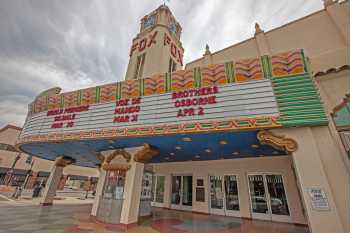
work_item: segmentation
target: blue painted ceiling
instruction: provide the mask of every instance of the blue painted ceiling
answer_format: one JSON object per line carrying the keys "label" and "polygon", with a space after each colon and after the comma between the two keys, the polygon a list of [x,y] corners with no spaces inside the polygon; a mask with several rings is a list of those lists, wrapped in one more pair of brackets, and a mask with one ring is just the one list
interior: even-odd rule
{"label": "blue painted ceiling", "polygon": [[193,161],[243,158],[265,156],[272,156],[285,155],[285,151],[279,151],[268,145],[261,145],[256,137],[257,131],[243,131],[241,132],[228,132],[195,134],[183,134],[167,136],[137,137],[133,137],[112,139],[86,140],[57,142],[35,143],[21,145],[20,149],[29,154],[46,159],[53,160],[57,157],[63,155],[72,157],[76,159],[76,164],[81,166],[94,167],[99,163],[95,155],[95,151],[100,151],[140,146],[146,143],[158,148],[160,154],[152,159],[152,163],[184,161]]}

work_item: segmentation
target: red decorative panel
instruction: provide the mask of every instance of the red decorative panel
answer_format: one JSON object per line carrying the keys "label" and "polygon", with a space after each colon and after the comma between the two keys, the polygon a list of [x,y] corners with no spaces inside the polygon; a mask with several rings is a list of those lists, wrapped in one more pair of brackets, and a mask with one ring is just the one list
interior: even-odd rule
{"label": "red decorative panel", "polygon": [[195,87],[195,82],[193,74],[193,70],[180,70],[172,73],[171,88],[172,91],[177,91],[185,89],[190,89]]}
{"label": "red decorative panel", "polygon": [[61,95],[52,95],[54,96],[49,96],[48,110],[51,110],[60,108],[60,103]]}
{"label": "red decorative panel", "polygon": [[140,96],[140,80],[127,80],[121,83],[121,99],[126,99]]}
{"label": "red decorative panel", "polygon": [[165,75],[155,75],[151,77],[149,77],[144,79],[144,95],[160,94],[165,93],[166,88]]}
{"label": "red decorative panel", "polygon": [[117,83],[114,83],[110,84],[104,85],[100,87],[100,103],[109,102],[110,102],[116,101],[117,91]]}
{"label": "red decorative panel", "polygon": [[301,74],[305,72],[305,68],[303,63],[301,51],[299,50],[293,50],[295,51],[286,52],[271,56],[272,71],[272,75],[275,76],[282,76],[296,74]]}
{"label": "red decorative panel", "polygon": [[81,90],[81,105],[86,105],[95,104],[96,102],[96,87],[92,87],[94,88],[89,88]]}
{"label": "red decorative panel", "polygon": [[68,92],[63,94],[64,96],[64,107],[67,108],[77,106],[78,96],[78,92],[76,91],[72,91],[74,92]]}
{"label": "red decorative panel", "polygon": [[236,77],[236,82],[242,82],[254,80],[259,80],[263,79],[263,75],[262,68],[260,63],[260,59],[256,58],[252,58],[254,59],[247,59],[239,61],[235,63]]}
{"label": "red decorative panel", "polygon": [[39,112],[47,110],[47,96],[41,96],[37,98],[35,102],[35,110],[34,110],[35,112]]}
{"label": "red decorative panel", "polygon": [[211,86],[215,86],[227,84],[227,82],[225,70],[225,65],[223,64],[219,64],[221,65],[212,65],[205,67],[202,68],[202,74],[201,85],[202,87]]}

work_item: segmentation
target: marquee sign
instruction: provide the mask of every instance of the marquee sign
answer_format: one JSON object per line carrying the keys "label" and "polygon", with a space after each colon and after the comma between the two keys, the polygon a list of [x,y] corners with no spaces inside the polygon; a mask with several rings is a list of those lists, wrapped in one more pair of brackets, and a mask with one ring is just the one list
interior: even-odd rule
{"label": "marquee sign", "polygon": [[117,128],[127,128],[133,126],[159,125],[177,123],[225,120],[236,118],[244,118],[255,117],[260,115],[269,116],[278,116],[278,108],[270,80],[263,80],[241,84],[230,84],[218,87],[218,86],[191,89],[158,95],[139,97],[119,100],[115,102],[82,106],[48,111],[35,114],[27,119],[22,134],[24,136],[62,132],[68,132]]}
{"label": "marquee sign", "polygon": [[[197,67],[191,70],[181,70],[136,80],[128,80],[61,94],[57,93],[41,94],[29,107],[29,112],[20,137],[20,142],[74,139],[101,138],[128,136],[141,136],[175,134],[218,131],[298,126],[326,125],[328,122],[318,92],[309,72],[302,49],[288,52],[259,58],[254,58],[203,67]],[[154,44],[152,40],[158,35],[154,33],[146,42],[139,42],[137,49]],[[172,45],[165,40],[165,44]]]}

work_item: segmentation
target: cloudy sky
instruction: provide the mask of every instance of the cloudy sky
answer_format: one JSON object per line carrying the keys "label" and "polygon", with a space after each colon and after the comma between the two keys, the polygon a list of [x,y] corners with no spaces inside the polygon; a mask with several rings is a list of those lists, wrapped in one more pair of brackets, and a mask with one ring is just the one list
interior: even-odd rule
{"label": "cloudy sky", "polygon": [[[1,0],[0,8],[0,128],[7,124],[23,125],[28,105],[39,92],[57,85],[67,91],[92,86],[124,79],[128,58],[128,53],[132,39],[137,33],[139,29],[139,19],[144,15],[150,12],[164,1],[157,0],[51,0]],[[197,58],[203,54],[206,42],[210,45],[211,51],[218,50],[253,36],[255,22],[259,22],[262,28],[267,31],[323,8],[321,0],[170,0],[167,4],[183,28],[182,41],[185,49],[184,60],[188,62]]]}

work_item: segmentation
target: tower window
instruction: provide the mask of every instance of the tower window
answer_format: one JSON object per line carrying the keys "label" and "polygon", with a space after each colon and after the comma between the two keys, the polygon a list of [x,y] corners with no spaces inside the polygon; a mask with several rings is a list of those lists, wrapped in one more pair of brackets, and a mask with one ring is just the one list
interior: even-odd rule
{"label": "tower window", "polygon": [[134,79],[138,79],[141,78],[143,72],[143,68],[144,66],[146,53],[144,53],[140,55],[137,58],[137,60],[136,67],[134,75]]}
{"label": "tower window", "polygon": [[168,72],[174,72],[176,69],[176,64],[172,58],[171,59],[170,57],[169,62]]}

